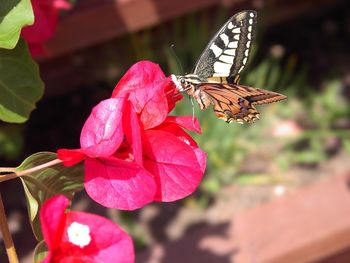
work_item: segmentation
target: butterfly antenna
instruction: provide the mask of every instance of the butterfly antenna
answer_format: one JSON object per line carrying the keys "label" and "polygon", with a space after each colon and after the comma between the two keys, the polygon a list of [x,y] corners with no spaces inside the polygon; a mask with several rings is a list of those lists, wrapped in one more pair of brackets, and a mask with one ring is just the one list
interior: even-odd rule
{"label": "butterfly antenna", "polygon": [[180,60],[175,51],[175,46],[173,43],[170,47],[171,52],[177,63],[177,64],[181,71],[181,74],[183,74],[184,70],[183,72],[183,68]]}

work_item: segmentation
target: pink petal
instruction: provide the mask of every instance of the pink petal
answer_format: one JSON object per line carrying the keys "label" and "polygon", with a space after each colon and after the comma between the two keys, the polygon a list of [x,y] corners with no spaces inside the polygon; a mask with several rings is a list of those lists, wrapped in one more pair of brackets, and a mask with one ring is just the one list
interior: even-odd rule
{"label": "pink petal", "polygon": [[[67,262],[63,260],[79,258],[84,260],[83,262],[114,262],[129,263],[134,262],[134,250],[132,240],[121,228],[109,220],[100,216],[92,214],[81,212],[72,211],[67,213],[67,216],[64,234],[62,240],[62,244],[70,244],[69,254],[68,251],[61,251],[65,253],[62,258],[63,262]],[[88,226],[90,230],[91,243],[82,248],[81,248],[71,243],[67,234],[67,228],[74,222]],[[77,261],[69,261],[73,263]]]}
{"label": "pink petal", "polygon": [[152,62],[148,61],[140,61],[132,66],[124,75],[116,86],[112,94],[112,97],[120,96],[122,92],[127,92],[139,89],[158,80],[165,79],[165,75],[164,74],[158,65]]}
{"label": "pink petal", "polygon": [[157,194],[155,198],[158,201],[174,201],[185,197],[189,195],[198,187],[204,172],[201,166],[198,162],[197,156],[192,147],[179,139],[174,135],[168,132],[157,130],[150,130],[144,132],[144,165],[155,177],[158,188]]}
{"label": "pink petal", "polygon": [[197,144],[189,134],[188,134],[181,128],[176,124],[171,122],[164,122],[164,124],[156,128],[158,130],[166,131],[171,133],[186,144],[190,145],[194,152],[197,157],[197,160],[200,166],[203,173],[205,172],[206,166],[206,162],[207,154],[200,149]]}
{"label": "pink petal", "polygon": [[127,103],[127,107],[125,107],[124,115],[123,120],[124,131],[127,139],[129,143],[130,143],[132,147],[133,157],[136,163],[142,166],[142,153],[141,134],[141,130],[140,125],[137,114],[136,113],[133,107],[134,106],[129,103]]}
{"label": "pink petal", "polygon": [[54,0],[53,7],[57,9],[68,10],[72,8],[71,4],[68,2],[64,0]]}
{"label": "pink petal", "polygon": [[198,148],[198,146],[195,140],[187,133],[177,124],[170,122],[164,122],[163,124],[155,128],[154,130],[159,130],[168,132],[174,135],[179,139],[185,143],[193,147]]}
{"label": "pink petal", "polygon": [[137,209],[153,201],[156,189],[156,186],[153,178],[151,174],[135,163],[117,159],[118,158],[91,159],[89,157],[85,162],[85,188],[90,197],[103,206],[126,210],[132,210]]}
{"label": "pink petal", "polygon": [[65,209],[68,207],[69,201],[64,195],[58,195],[60,196],[55,196],[49,199],[45,202],[41,208],[40,213],[41,226],[43,234],[44,239],[50,251],[56,248],[60,245],[60,239],[62,235],[65,219]]}
{"label": "pink petal", "polygon": [[197,158],[197,161],[200,166],[202,172],[204,175],[205,169],[206,171],[206,166],[207,154],[199,148],[193,147],[192,148]]}
{"label": "pink petal", "polygon": [[32,56],[36,58],[42,56],[43,56],[47,54],[47,50],[46,50],[44,45],[41,43],[30,43],[29,41],[28,46],[29,50]]}
{"label": "pink petal", "polygon": [[145,130],[156,126],[162,123],[166,117],[169,110],[167,97],[164,90],[172,83],[170,78],[166,78],[158,65],[148,61],[142,61],[135,64],[129,69],[116,86],[111,97],[126,97],[129,93],[129,99],[132,103],[137,113],[140,114],[141,123],[142,123]]}
{"label": "pink petal", "polygon": [[86,155],[82,153],[81,149],[72,149],[74,150],[68,149],[58,149],[57,152],[58,160],[59,158],[62,162],[63,161],[64,166],[69,167],[74,165],[80,162],[85,159]]}
{"label": "pink petal", "polygon": [[108,99],[101,102],[95,107],[85,123],[81,133],[80,143],[83,153],[90,157],[107,157],[113,154],[118,148],[122,142],[124,137],[122,123],[122,115],[124,107],[124,98],[111,98],[113,99]]}
{"label": "pink petal", "polygon": [[195,132],[199,134],[203,134],[202,133],[199,122],[197,118],[193,116],[168,116],[165,121],[165,123],[173,123],[177,124],[182,127],[188,130]]}
{"label": "pink petal", "polygon": [[22,37],[28,42],[29,49],[33,57],[37,57],[45,55],[49,55],[43,44],[51,38],[52,38],[55,33],[59,15],[59,10],[62,9],[66,9],[66,10],[70,8],[70,3],[64,0],[33,0],[31,1],[34,14],[35,20],[33,25],[24,27],[21,33]]}
{"label": "pink petal", "polygon": [[164,93],[164,87],[168,84],[163,80],[159,80],[144,86],[136,91],[131,93],[129,97],[137,112],[141,115],[140,119],[144,129],[149,129],[153,127],[157,126],[162,123],[165,119],[168,113],[168,103],[166,97]]}
{"label": "pink petal", "polygon": [[183,97],[176,87],[176,86],[171,79],[171,77],[166,78],[168,79],[169,83],[166,87],[165,89],[165,93],[167,98],[168,104],[168,112],[170,112],[174,109],[176,102],[182,99]]}
{"label": "pink petal", "polygon": [[35,19],[34,24],[23,28],[21,33],[24,39],[30,43],[42,44],[52,37],[55,31],[59,14],[57,10],[51,6],[41,1],[35,0],[31,1]]}

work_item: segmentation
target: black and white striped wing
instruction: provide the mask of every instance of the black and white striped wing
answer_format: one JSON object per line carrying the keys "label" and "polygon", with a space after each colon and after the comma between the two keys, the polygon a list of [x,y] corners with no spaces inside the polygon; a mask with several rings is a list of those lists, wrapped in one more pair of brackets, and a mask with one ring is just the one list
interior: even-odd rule
{"label": "black and white striped wing", "polygon": [[230,18],[211,40],[200,57],[195,66],[193,73],[197,75],[202,79],[207,79],[211,77],[228,77],[233,78],[243,70],[247,62],[256,29],[257,13],[252,10],[248,10],[236,14]]}

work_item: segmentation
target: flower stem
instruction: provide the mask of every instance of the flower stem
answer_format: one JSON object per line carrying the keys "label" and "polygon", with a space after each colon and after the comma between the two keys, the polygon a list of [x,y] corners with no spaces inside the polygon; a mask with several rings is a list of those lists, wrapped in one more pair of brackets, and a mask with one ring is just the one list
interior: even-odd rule
{"label": "flower stem", "polygon": [[10,167],[0,167],[0,173],[2,173],[15,172],[16,170],[16,168]]}
{"label": "flower stem", "polygon": [[8,227],[6,215],[2,199],[1,194],[0,195],[0,228],[2,233],[5,246],[8,257],[10,263],[17,263],[19,262],[11,235]]}
{"label": "flower stem", "polygon": [[[15,168],[14,172],[3,175],[0,176],[0,182],[2,182],[13,179],[18,178],[22,176],[28,175],[34,172],[53,166],[62,162],[62,161],[58,159],[54,159],[54,160],[48,162],[22,171],[17,171]],[[5,168],[8,169],[10,168]]]}

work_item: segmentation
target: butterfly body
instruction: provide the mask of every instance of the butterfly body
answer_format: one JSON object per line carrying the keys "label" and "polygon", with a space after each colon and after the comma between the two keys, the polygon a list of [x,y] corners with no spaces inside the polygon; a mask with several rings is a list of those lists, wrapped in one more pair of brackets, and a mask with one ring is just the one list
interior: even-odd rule
{"label": "butterfly body", "polygon": [[219,118],[227,122],[231,122],[235,121],[239,123],[254,121],[259,118],[259,114],[254,105],[265,104],[285,99],[286,96],[270,91],[241,85],[238,84],[239,80],[239,73],[245,68],[249,54],[252,41],[255,35],[256,19],[257,15],[255,11],[250,10],[243,11],[231,17],[215,35],[205,49],[194,67],[193,73],[182,76],[178,76],[172,75],[172,79],[180,92],[185,92],[196,100],[202,110],[208,108],[211,104],[215,113]]}

